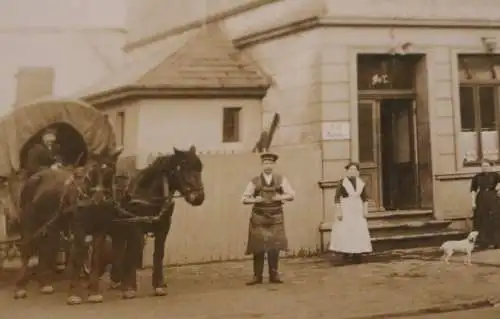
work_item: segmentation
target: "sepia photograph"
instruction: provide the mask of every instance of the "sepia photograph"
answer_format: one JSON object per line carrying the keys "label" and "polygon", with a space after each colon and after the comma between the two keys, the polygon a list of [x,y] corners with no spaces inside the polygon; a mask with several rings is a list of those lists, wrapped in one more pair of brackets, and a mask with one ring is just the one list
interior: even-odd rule
{"label": "sepia photograph", "polygon": [[446,319],[500,319],[500,44],[500,0],[0,0],[0,318],[73,319],[141,318],[194,319]]}

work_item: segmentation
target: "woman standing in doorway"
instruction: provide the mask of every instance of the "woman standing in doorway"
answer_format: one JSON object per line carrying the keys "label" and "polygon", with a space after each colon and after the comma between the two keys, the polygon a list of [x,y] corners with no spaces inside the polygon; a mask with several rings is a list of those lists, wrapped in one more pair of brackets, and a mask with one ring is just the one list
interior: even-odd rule
{"label": "woman standing in doorway", "polygon": [[336,209],[336,217],[332,228],[330,242],[329,250],[342,255],[345,261],[351,261],[355,263],[362,263],[362,254],[372,252],[372,248],[368,225],[366,218],[368,211],[368,197],[366,191],[365,184],[359,177],[359,164],[351,162],[345,166],[346,173],[344,178],[342,178],[336,191],[335,199]]}
{"label": "woman standing in doorway", "polygon": [[498,202],[497,191],[499,187],[500,179],[500,175],[492,170],[493,162],[484,159],[481,163],[481,172],[477,174],[472,178],[470,190],[472,197],[473,219],[473,226],[475,230],[479,231],[479,235],[477,241],[479,248],[486,249],[492,246],[495,248],[500,248],[500,206]]}

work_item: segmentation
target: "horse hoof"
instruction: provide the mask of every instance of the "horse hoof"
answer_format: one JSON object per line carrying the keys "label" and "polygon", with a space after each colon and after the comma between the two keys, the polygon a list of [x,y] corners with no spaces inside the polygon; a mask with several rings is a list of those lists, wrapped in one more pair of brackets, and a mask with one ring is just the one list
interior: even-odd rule
{"label": "horse hoof", "polygon": [[124,300],[125,299],[132,299],[136,297],[136,291],[132,290],[126,290],[128,291],[124,291],[122,296]]}
{"label": "horse hoof", "polygon": [[69,296],[67,299],[67,304],[70,305],[78,305],[82,303],[82,298],[78,296]]}
{"label": "horse hoof", "polygon": [[40,288],[40,293],[45,294],[50,294],[54,293],[54,289],[53,286],[49,285],[45,285]]}
{"label": "horse hoof", "polygon": [[156,295],[154,296],[165,296],[167,295],[167,291],[166,288],[162,287],[157,287],[159,288],[155,288],[154,294]]}
{"label": "horse hoof", "polygon": [[115,290],[120,288],[121,284],[120,282],[111,282],[110,287],[110,289]]}
{"label": "horse hoof", "polygon": [[88,300],[88,302],[93,303],[102,303],[104,298],[103,297],[101,294],[96,294],[94,295],[89,295]]}
{"label": "horse hoof", "polygon": [[19,289],[15,291],[14,299],[23,299],[27,298],[27,291],[24,289]]}

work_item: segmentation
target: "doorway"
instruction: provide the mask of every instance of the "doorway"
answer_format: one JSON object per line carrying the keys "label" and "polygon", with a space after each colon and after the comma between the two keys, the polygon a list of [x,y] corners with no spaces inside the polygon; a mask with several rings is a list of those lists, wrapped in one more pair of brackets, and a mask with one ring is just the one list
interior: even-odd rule
{"label": "doorway", "polygon": [[408,210],[426,208],[426,202],[424,197],[427,186],[422,184],[422,178],[430,174],[427,165],[421,165],[419,150],[429,150],[430,142],[425,143],[419,131],[423,131],[423,126],[419,124],[415,97],[387,98],[380,97],[376,99],[364,99],[360,100],[358,107],[359,147],[360,175],[366,183],[370,196],[369,207],[373,210]]}
{"label": "doorway", "polygon": [[419,208],[418,189],[419,191],[417,149],[415,140],[416,136],[416,126],[415,101],[411,99],[384,99],[379,102],[380,108],[380,140],[381,144],[380,151],[380,161],[382,194],[381,203],[385,210],[395,210],[414,209]]}

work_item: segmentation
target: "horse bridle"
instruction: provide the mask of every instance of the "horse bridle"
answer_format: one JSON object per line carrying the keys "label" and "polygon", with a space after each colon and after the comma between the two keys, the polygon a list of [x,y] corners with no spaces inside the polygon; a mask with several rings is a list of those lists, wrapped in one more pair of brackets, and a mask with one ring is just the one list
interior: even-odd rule
{"label": "horse bridle", "polygon": [[103,186],[104,173],[101,171],[105,169],[111,169],[106,164],[92,163],[93,164],[84,166],[84,173],[82,179],[84,186],[87,180],[91,184],[92,180],[90,176],[91,172],[94,172],[96,168],[94,167],[99,166],[97,169],[98,173],[98,180],[97,185],[88,188],[88,192],[78,185],[75,181],[76,180],[75,175],[79,173],[75,172],[74,171],[68,182],[73,184],[77,191],[80,199],[85,200],[90,200],[93,204],[98,205],[98,204],[93,197],[93,193],[101,191],[105,196],[108,192],[112,195],[109,199],[104,196],[104,201],[111,200],[115,200],[114,196],[115,190],[115,178],[113,173],[113,177],[111,182],[111,186],[109,189]]}

